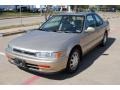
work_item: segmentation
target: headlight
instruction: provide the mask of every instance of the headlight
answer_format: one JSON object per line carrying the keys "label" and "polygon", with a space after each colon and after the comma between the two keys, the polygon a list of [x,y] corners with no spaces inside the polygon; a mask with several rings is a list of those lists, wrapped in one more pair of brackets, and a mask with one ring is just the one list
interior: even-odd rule
{"label": "headlight", "polygon": [[63,54],[60,50],[60,52],[38,52],[36,53],[36,57],[41,58],[54,58],[59,59],[62,55]]}
{"label": "headlight", "polygon": [[9,51],[13,51],[13,48],[9,45],[8,44],[8,49]]}

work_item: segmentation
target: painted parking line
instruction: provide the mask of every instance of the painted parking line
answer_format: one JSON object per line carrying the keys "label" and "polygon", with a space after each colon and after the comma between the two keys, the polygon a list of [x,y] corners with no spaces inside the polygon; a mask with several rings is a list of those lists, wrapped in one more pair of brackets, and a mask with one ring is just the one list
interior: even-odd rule
{"label": "painted parking line", "polygon": [[0,37],[4,36],[2,35],[4,34],[0,33]]}
{"label": "painted parking line", "polygon": [[0,51],[0,55],[5,56],[5,53],[1,52]]}
{"label": "painted parking line", "polygon": [[[33,75],[33,76],[29,78],[22,83],[24,85],[28,85],[32,84],[32,83],[40,78],[40,76]],[[0,55],[5,56],[7,55],[3,52],[0,52]]]}
{"label": "painted parking line", "polygon": [[37,76],[35,75],[31,77],[26,80],[21,84],[25,85],[29,85],[32,84],[32,83],[40,78],[40,76]]}

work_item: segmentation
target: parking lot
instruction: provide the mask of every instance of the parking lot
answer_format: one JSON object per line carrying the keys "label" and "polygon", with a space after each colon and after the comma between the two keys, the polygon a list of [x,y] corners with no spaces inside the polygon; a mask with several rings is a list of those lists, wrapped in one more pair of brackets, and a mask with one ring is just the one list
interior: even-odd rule
{"label": "parking lot", "polygon": [[6,56],[5,55],[5,48],[10,40],[23,34],[10,35],[12,36],[10,36],[0,37],[0,67],[1,65],[0,72],[0,84],[24,84],[22,85],[37,84],[39,85],[44,84],[81,84],[120,84],[120,56],[119,58],[120,52],[120,18],[118,17],[114,18],[109,19],[110,25],[111,30],[110,30],[108,42],[106,46],[107,47],[97,47],[89,53],[83,57],[83,60],[81,65],[76,73],[71,75],[67,74],[64,72],[54,74],[50,75],[47,75],[35,72],[30,71],[22,70],[13,65],[9,63]]}

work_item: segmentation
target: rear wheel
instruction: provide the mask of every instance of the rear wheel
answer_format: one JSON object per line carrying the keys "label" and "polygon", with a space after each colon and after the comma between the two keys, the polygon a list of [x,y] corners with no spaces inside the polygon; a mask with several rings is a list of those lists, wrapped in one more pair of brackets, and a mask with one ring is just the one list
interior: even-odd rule
{"label": "rear wheel", "polygon": [[73,73],[77,70],[80,63],[81,55],[81,54],[80,50],[76,49],[73,49],[70,54],[68,60],[66,71],[69,73]]}
{"label": "rear wheel", "polygon": [[108,38],[107,31],[104,35],[103,39],[102,40],[100,46],[102,46],[102,47],[106,45]]}

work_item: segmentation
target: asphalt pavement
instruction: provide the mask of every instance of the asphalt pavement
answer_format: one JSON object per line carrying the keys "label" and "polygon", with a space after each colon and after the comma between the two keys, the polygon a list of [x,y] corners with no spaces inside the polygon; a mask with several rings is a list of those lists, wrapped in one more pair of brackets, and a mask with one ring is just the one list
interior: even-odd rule
{"label": "asphalt pavement", "polygon": [[106,84],[120,84],[120,56],[119,58],[120,52],[120,18],[114,18],[109,20],[110,22],[110,28],[111,28],[107,45],[105,46],[107,47],[97,47],[89,53],[83,57],[83,60],[81,65],[76,73],[71,75],[67,74],[64,72],[59,73],[51,75],[43,74],[35,72],[30,71],[22,70],[11,64],[8,61],[5,54],[5,47],[7,47],[8,42],[13,39],[21,35],[23,34],[21,34],[13,35],[4,37],[0,37],[0,67],[1,65],[0,72],[0,84],[10,84],[14,85],[18,84],[33,85],[35,84],[39,85],[43,84],[47,85],[48,84],[52,85],[59,84],[57,85],[62,84],[62,85],[67,84],[71,85],[76,84],[80,85],[93,84],[103,85]]}

